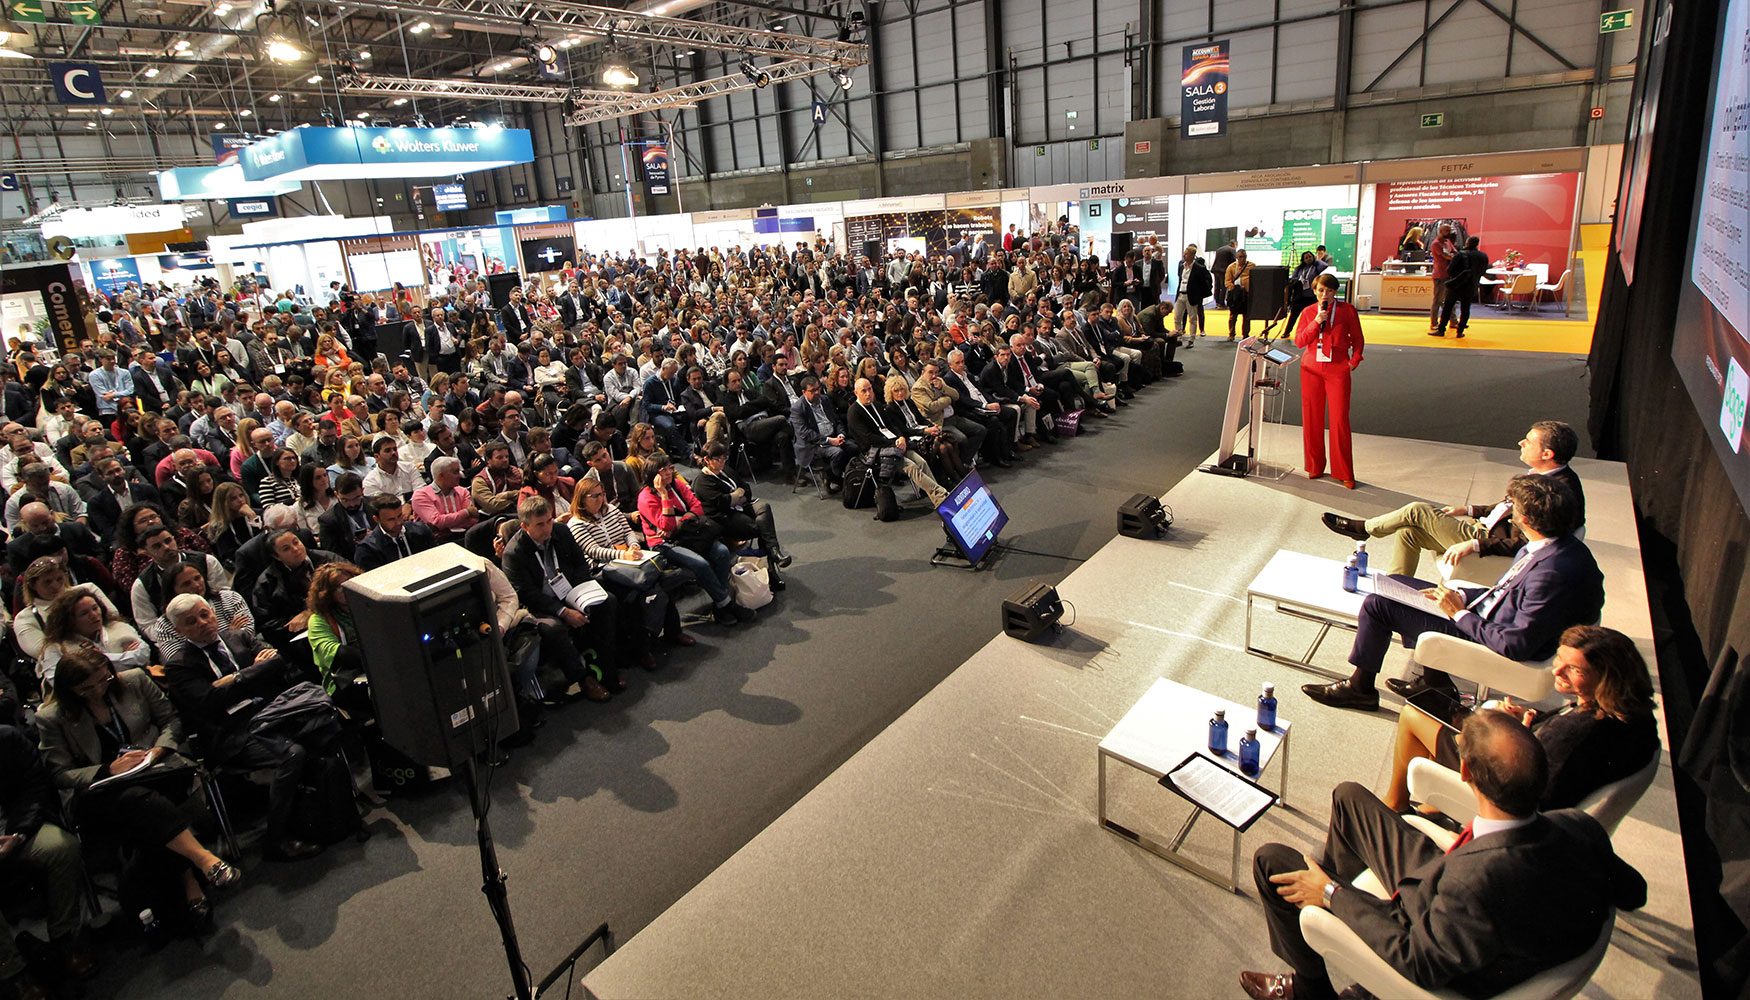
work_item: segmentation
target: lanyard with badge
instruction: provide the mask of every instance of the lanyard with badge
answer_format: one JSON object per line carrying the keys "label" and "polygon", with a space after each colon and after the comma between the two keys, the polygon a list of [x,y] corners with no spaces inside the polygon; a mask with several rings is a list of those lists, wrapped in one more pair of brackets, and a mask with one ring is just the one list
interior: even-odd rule
{"label": "lanyard with badge", "polygon": [[865,412],[876,424],[887,441],[896,441],[898,436],[886,427],[884,420],[879,416],[875,410],[865,404],[859,403]]}

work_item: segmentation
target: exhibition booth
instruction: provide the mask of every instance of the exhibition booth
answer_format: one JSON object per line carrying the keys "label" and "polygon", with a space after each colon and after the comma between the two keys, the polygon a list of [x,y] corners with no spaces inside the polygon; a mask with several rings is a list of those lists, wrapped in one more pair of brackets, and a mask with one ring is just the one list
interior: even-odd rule
{"label": "exhibition booth", "polygon": [[[240,274],[262,274],[271,285],[314,293],[336,279],[360,292],[405,287],[421,299],[448,286],[454,278],[506,270],[558,280],[563,269],[591,254],[634,254],[650,260],[688,248],[782,246],[824,238],[857,257],[900,252],[937,254],[982,235],[994,249],[1009,226],[1035,233],[1062,219],[1074,224],[1079,248],[1106,262],[1142,245],[1159,245],[1171,263],[1189,243],[1208,261],[1229,242],[1246,250],[1253,263],[1296,267],[1303,253],[1323,247],[1348,297],[1364,310],[1408,313],[1427,309],[1433,282],[1426,254],[1400,253],[1406,233],[1419,226],[1430,243],[1441,225],[1451,225],[1460,240],[1476,234],[1497,270],[1490,274],[1487,296],[1523,305],[1542,298],[1559,306],[1545,316],[1572,315],[1565,275],[1574,260],[1586,149],[1427,158],[774,206],[598,220],[569,220],[562,205],[498,211],[494,225],[411,232],[389,232],[387,219],[322,218],[323,240],[298,239],[314,227],[310,218],[245,223],[243,236],[212,238],[207,263],[168,253],[85,263],[94,287],[107,290],[138,282],[191,280],[209,266],[225,284]],[[1176,268],[1169,266],[1168,294],[1172,294]]]}

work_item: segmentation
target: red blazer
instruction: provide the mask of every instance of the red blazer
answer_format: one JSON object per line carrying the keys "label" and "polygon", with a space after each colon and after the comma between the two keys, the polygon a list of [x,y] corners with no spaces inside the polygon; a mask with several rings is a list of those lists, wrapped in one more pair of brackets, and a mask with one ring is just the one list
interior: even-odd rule
{"label": "red blazer", "polygon": [[[1353,368],[1362,361],[1364,341],[1357,311],[1348,303],[1333,301],[1331,328],[1323,334],[1333,363],[1344,363]],[[1320,337],[1317,304],[1302,310],[1294,336],[1294,344],[1307,352],[1302,359],[1302,364],[1317,363],[1316,346]]]}

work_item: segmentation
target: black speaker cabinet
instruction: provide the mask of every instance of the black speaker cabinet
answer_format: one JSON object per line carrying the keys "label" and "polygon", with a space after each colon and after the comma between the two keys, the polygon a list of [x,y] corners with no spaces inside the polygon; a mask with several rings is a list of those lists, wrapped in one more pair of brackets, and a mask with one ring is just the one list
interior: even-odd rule
{"label": "black speaker cabinet", "polygon": [[1151,495],[1138,493],[1134,495],[1117,508],[1117,530],[1121,535],[1144,539],[1158,539],[1165,533],[1165,520],[1159,498]]}
{"label": "black speaker cabinet", "polygon": [[501,309],[509,303],[509,294],[511,290],[521,285],[521,278],[519,272],[514,271],[487,275],[486,279],[492,307],[496,310]]}
{"label": "black speaker cabinet", "polygon": [[1250,283],[1250,296],[1246,313],[1249,319],[1268,321],[1282,309],[1290,272],[1288,268],[1280,266],[1256,266],[1252,269]]}
{"label": "black speaker cabinet", "polygon": [[348,605],[359,626],[362,656],[384,741],[419,764],[452,767],[487,748],[493,737],[501,740],[518,730],[511,680],[505,662],[485,560],[452,543],[404,558],[346,582]]}
{"label": "black speaker cabinet", "polygon": [[1063,612],[1062,603],[1053,587],[1046,584],[1031,585],[1004,601],[1002,607],[1003,630],[1008,635],[1029,642],[1037,642],[1045,632],[1059,621]]}
{"label": "black speaker cabinet", "polygon": [[1133,247],[1135,234],[1127,231],[1112,232],[1110,248],[1110,258],[1113,263],[1121,262]]}

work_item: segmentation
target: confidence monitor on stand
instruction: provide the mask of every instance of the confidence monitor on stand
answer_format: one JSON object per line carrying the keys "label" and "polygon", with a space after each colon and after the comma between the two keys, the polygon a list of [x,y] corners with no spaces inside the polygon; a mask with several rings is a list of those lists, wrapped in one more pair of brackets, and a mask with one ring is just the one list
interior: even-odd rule
{"label": "confidence monitor on stand", "polygon": [[967,569],[978,570],[990,554],[999,547],[997,537],[1008,521],[1006,513],[998,503],[979,474],[974,470],[950,490],[946,498],[936,509],[951,544],[939,547],[930,560],[932,566],[949,564],[953,561],[965,561]]}

